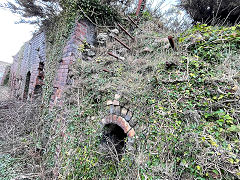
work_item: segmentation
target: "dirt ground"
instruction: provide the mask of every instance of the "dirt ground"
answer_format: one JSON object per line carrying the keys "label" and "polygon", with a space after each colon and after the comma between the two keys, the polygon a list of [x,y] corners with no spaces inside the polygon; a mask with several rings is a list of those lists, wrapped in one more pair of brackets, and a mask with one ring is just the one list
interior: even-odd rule
{"label": "dirt ground", "polygon": [[0,101],[4,101],[9,99],[10,95],[9,88],[5,86],[0,86]]}

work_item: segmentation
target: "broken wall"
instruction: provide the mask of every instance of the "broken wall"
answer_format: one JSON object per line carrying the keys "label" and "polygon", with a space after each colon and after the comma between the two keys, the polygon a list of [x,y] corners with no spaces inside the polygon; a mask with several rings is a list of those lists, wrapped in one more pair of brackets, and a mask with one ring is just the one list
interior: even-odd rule
{"label": "broken wall", "polygon": [[[13,64],[11,67],[11,75],[10,79],[11,95],[19,99],[27,98],[31,97],[34,92],[34,89],[37,84],[37,79],[39,75],[39,70],[38,70],[40,63],[44,63],[46,59],[45,34],[44,32],[39,32],[38,34],[34,35],[34,37],[29,41],[25,43],[19,52],[15,55],[13,60]],[[28,79],[27,75],[31,75],[30,76],[29,82]],[[28,87],[28,91],[26,91],[26,87]]]}
{"label": "broken wall", "polygon": [[[43,81],[44,77],[44,68],[46,57],[45,32],[40,32],[33,37],[30,41],[25,43],[21,49],[14,57],[13,65],[11,67],[11,78],[10,76],[11,84],[11,95],[19,99],[31,99],[37,95],[41,90],[44,83]],[[72,85],[70,65],[75,61],[80,58],[82,58],[82,53],[79,49],[79,45],[86,43],[90,45],[94,45],[95,33],[95,26],[89,22],[85,20],[80,20],[82,21],[77,21],[70,36],[68,37],[64,48],[62,53],[63,55],[61,60],[56,68],[57,69],[52,86],[53,86],[53,91],[51,97],[50,105],[55,105],[61,102],[61,96],[64,90],[68,85]]]}

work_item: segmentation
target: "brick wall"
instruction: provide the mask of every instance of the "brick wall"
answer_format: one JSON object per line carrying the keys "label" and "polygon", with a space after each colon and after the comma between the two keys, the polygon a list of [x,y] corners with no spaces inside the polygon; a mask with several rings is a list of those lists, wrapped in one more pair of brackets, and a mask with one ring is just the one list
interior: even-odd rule
{"label": "brick wall", "polygon": [[[13,60],[13,64],[11,67],[11,74],[10,81],[11,91],[11,95],[18,98],[19,99],[23,99],[24,97],[29,98],[31,98],[34,92],[35,86],[37,85],[37,81],[39,74],[39,68],[40,64],[45,62],[46,59],[45,54],[45,36],[44,32],[40,32],[36,34],[35,34],[31,40],[25,43],[19,52],[14,56]],[[27,74],[30,74],[30,78],[29,85],[27,84],[26,83],[27,78]],[[28,85],[28,92],[25,92],[27,88],[24,88]]]}
{"label": "brick wall", "polygon": [[95,28],[92,24],[87,21],[79,21],[81,22],[77,22],[71,35],[64,48],[62,61],[61,61],[59,66],[54,80],[53,85],[54,90],[51,97],[51,101],[50,106],[55,105],[62,102],[61,99],[61,95],[64,90],[67,86],[71,85],[71,77],[69,74],[71,70],[70,68],[69,68],[71,64],[79,58],[82,58],[82,53],[78,50],[80,45],[81,45],[85,40],[88,44],[93,45],[95,37]]}
{"label": "brick wall", "polygon": [[[39,90],[43,84],[44,74],[44,66],[46,59],[45,35],[44,32],[40,32],[33,37],[29,42],[25,43],[21,49],[14,57],[14,61],[11,67],[11,75],[10,79],[11,87],[11,95],[20,99],[32,99]],[[82,56],[80,51],[78,50],[80,45],[86,42],[93,46],[95,35],[95,27],[89,22],[85,20],[80,20],[82,21],[76,22],[75,26],[63,50],[63,55],[62,59],[57,68],[56,75],[54,79],[53,86],[54,89],[52,93],[50,105],[55,105],[59,103],[61,104],[61,95],[66,87],[71,84],[71,76],[69,76],[70,66],[74,61]],[[30,81],[27,80],[30,74]]]}

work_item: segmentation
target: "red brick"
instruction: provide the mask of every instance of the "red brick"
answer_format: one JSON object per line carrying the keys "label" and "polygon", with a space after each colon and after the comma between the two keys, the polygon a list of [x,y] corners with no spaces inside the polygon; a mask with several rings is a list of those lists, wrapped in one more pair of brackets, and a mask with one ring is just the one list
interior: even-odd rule
{"label": "red brick", "polygon": [[112,118],[112,122],[113,124],[117,124],[117,119],[118,121],[117,116],[118,115],[113,115]]}
{"label": "red brick", "polygon": [[132,137],[136,134],[135,133],[134,129],[132,129],[128,132],[127,136],[128,134],[128,137]]}
{"label": "red brick", "polygon": [[110,115],[106,117],[106,124],[112,123],[112,119],[113,119],[112,115]]}

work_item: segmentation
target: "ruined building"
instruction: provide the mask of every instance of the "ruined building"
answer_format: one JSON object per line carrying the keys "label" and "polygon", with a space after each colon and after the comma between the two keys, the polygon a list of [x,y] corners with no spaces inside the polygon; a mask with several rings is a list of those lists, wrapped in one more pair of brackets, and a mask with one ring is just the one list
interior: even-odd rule
{"label": "ruined building", "polygon": [[[24,44],[24,45],[21,49],[14,57],[13,65],[11,67],[10,83],[11,91],[12,96],[17,98],[20,100],[30,100],[35,97],[37,97],[42,93],[42,89],[44,77],[44,70],[45,62],[47,61],[46,56],[46,43],[45,32],[39,32],[34,35],[32,39]],[[63,54],[62,59],[57,68],[57,71],[52,85],[54,90],[53,90],[51,98],[51,104],[56,104],[58,101],[66,84],[69,83],[69,65],[75,61],[77,57],[81,56],[78,51],[78,46],[85,41],[89,44],[93,44],[94,34],[94,26],[90,23],[86,21],[81,21],[76,23],[62,53]]]}

